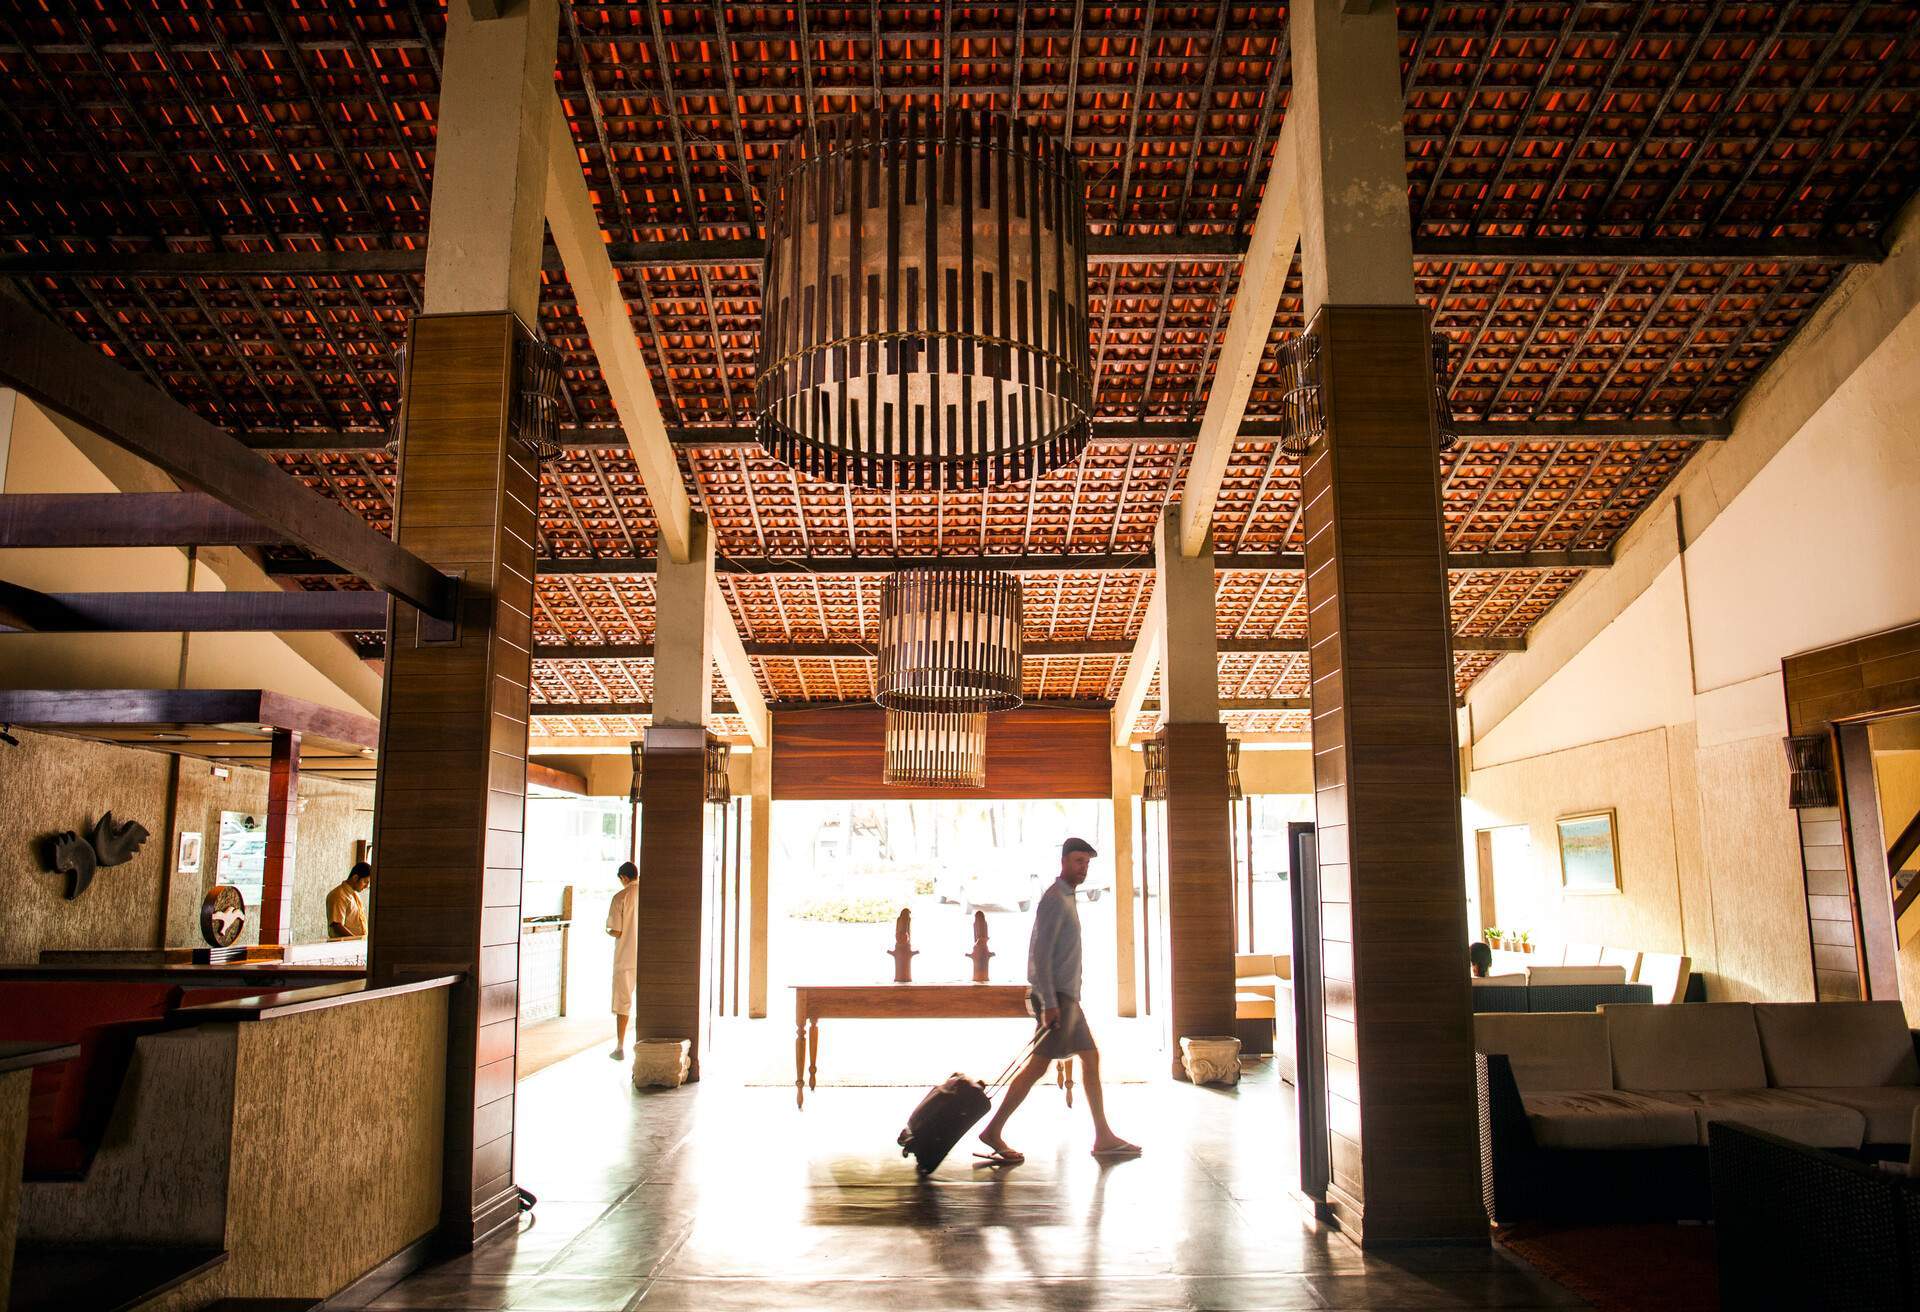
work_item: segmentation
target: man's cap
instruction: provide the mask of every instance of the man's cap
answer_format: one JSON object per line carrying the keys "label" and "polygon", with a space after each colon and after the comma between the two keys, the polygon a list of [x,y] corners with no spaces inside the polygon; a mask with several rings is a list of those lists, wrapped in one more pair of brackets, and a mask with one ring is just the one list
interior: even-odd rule
{"label": "man's cap", "polygon": [[1090,843],[1078,837],[1069,837],[1062,845],[1061,853],[1062,859],[1079,852],[1083,852],[1091,856],[1097,856],[1097,851]]}

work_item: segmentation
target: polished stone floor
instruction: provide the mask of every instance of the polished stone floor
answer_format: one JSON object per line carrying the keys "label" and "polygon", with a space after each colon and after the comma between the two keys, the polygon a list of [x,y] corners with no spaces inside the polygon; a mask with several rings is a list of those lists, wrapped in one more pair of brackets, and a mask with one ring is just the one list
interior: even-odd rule
{"label": "polished stone floor", "polygon": [[1237,1091],[1197,1089],[1167,1080],[1111,1088],[1108,1103],[1116,1129],[1147,1147],[1142,1159],[1104,1164],[1089,1158],[1086,1111],[1044,1085],[1013,1120],[1008,1137],[1029,1156],[1017,1169],[974,1168],[969,1139],[930,1180],[920,1181],[892,1143],[918,1092],[904,1088],[820,1088],[798,1112],[789,1090],[708,1083],[667,1092],[633,1092],[622,1069],[593,1048],[520,1084],[518,1177],[541,1201],[520,1232],[411,1277],[368,1304],[379,1309],[703,1309],[1081,1309],[1522,1308],[1582,1306],[1559,1287],[1497,1250],[1423,1250],[1388,1259],[1367,1256],[1313,1223],[1287,1191],[1295,1178],[1291,1091],[1258,1065]]}

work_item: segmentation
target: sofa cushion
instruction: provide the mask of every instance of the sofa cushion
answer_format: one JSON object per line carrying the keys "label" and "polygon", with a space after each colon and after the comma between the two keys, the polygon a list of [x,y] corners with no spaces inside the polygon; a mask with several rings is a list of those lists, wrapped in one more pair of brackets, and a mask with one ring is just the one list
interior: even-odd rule
{"label": "sofa cushion", "polygon": [[1893,1086],[1832,1087],[1802,1087],[1788,1090],[1798,1095],[1851,1108],[1861,1113],[1865,1119],[1864,1141],[1873,1144],[1895,1145],[1909,1142],[1916,1115],[1920,1115],[1920,1086],[1897,1085]]}
{"label": "sofa cushion", "polygon": [[1272,954],[1260,953],[1236,953],[1235,958],[1235,970],[1236,978],[1270,975],[1274,973],[1274,958]]}
{"label": "sofa cushion", "polygon": [[1727,1003],[1668,1006],[1655,1004],[1605,1004],[1600,1011],[1607,1024],[1616,1088],[1655,1091],[1694,1091],[1766,1087],[1767,1079],[1751,1003]]}
{"label": "sofa cushion", "polygon": [[1691,975],[1689,956],[1678,954],[1647,953],[1642,956],[1636,976],[1636,982],[1647,984],[1653,989],[1653,1002],[1657,1004],[1678,1004],[1683,1001]]}
{"label": "sofa cushion", "polygon": [[1525,1094],[1521,1098],[1538,1147],[1553,1149],[1631,1149],[1697,1145],[1699,1132],[1694,1111],[1650,1095],[1610,1090],[1591,1090]]}
{"label": "sofa cushion", "polygon": [[1751,1088],[1698,1091],[1667,1091],[1654,1095],[1675,1105],[1692,1109],[1698,1123],[1698,1143],[1708,1144],[1708,1124],[1717,1121],[1731,1122],[1772,1133],[1816,1148],[1859,1148],[1865,1140],[1865,1117],[1854,1109],[1782,1089]]}
{"label": "sofa cushion", "polygon": [[1813,1003],[1755,1004],[1754,1011],[1770,1083],[1777,1087],[1920,1085],[1920,1067],[1900,1001],[1853,1001]]}
{"label": "sofa cushion", "polygon": [[1564,946],[1561,964],[1572,966],[1595,965],[1600,964],[1602,948],[1599,944],[1569,943]]}
{"label": "sofa cushion", "polygon": [[1492,974],[1483,977],[1475,976],[1470,978],[1473,986],[1490,987],[1524,987],[1528,981],[1525,973],[1506,973],[1504,974]]}
{"label": "sofa cushion", "polygon": [[1603,947],[1600,965],[1619,965],[1625,973],[1625,982],[1635,982],[1641,959],[1641,952],[1636,949]]}
{"label": "sofa cushion", "polygon": [[1527,983],[1531,986],[1568,985],[1621,984],[1628,982],[1623,967],[1605,965],[1583,966],[1563,966],[1531,967],[1527,972]]}
{"label": "sofa cushion", "polygon": [[1606,1022],[1598,1013],[1480,1013],[1473,1018],[1476,1051],[1507,1056],[1522,1095],[1553,1092],[1606,1090],[1612,1086]]}
{"label": "sofa cushion", "polygon": [[1273,1019],[1276,1014],[1276,1000],[1272,995],[1265,992],[1243,991],[1236,993],[1236,1019]]}

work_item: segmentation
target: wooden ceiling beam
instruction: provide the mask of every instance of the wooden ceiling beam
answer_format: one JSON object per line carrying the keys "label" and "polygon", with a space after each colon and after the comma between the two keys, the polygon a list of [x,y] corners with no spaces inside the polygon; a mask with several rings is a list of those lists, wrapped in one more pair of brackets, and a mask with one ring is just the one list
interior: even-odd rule
{"label": "wooden ceiling beam", "polygon": [[[1425,262],[1651,264],[1777,263],[1846,265],[1883,262],[1886,248],[1875,238],[1830,235],[1818,238],[1693,237],[1636,239],[1445,235],[1415,235],[1414,258]],[[0,254],[0,277],[253,277],[414,275],[425,272],[425,244],[418,247],[295,251],[184,251],[165,249]],[[1230,236],[1130,236],[1103,234],[1089,237],[1088,264],[1241,261],[1248,247],[1245,240]],[[751,238],[607,244],[609,263],[615,269],[674,268],[728,268],[760,264],[765,243]],[[550,248],[543,257],[545,269],[564,270],[563,255]]]}
{"label": "wooden ceiling beam", "polygon": [[0,494],[0,548],[73,548],[227,546],[258,546],[285,543],[286,534],[201,492],[147,493]]}
{"label": "wooden ceiling beam", "polygon": [[252,592],[124,592],[44,593],[0,581],[0,631],[125,633],[354,631],[385,630],[387,619],[387,596],[370,591]]}
{"label": "wooden ceiling beam", "polygon": [[1289,117],[1276,144],[1267,181],[1250,238],[1249,261],[1238,287],[1180,494],[1176,535],[1169,536],[1181,555],[1194,558],[1207,549],[1213,513],[1266,351],[1271,329],[1302,236],[1302,216],[1297,178],[1295,122]]}
{"label": "wooden ceiling beam", "polygon": [[10,296],[0,294],[0,381],[149,462],[175,481],[206,492],[237,511],[282,530],[287,539],[440,619],[451,619],[457,611],[459,584],[373,529],[354,512],[315,493],[218,428]]}
{"label": "wooden ceiling beam", "polygon": [[619,277],[609,260],[606,243],[565,113],[556,94],[549,105],[546,207],[549,229],[565,265],[583,323],[653,510],[662,546],[676,562],[690,561],[693,544],[692,509],[645,361],[636,339]]}
{"label": "wooden ceiling beam", "polygon": [[[872,644],[842,641],[796,641],[792,642],[746,642],[741,645],[749,659],[826,659],[865,660],[875,658]],[[1086,639],[1082,640],[1029,640],[1023,644],[1024,655],[1031,658],[1129,657],[1129,676],[1143,664],[1136,658],[1143,648],[1138,639]],[[596,662],[652,659],[654,652],[652,643],[610,643],[606,644],[536,644],[532,652],[535,661],[583,661]],[[1220,638],[1217,650],[1222,655],[1264,655],[1305,653],[1308,649],[1305,639],[1256,639]],[[1453,644],[1455,652],[1514,652],[1526,650],[1524,637],[1455,636]],[[1158,664],[1156,653],[1149,664]]]}
{"label": "wooden ceiling beam", "polygon": [[[1080,554],[1017,556],[952,556],[759,558],[729,557],[717,562],[718,572],[740,576],[775,575],[880,575],[913,568],[968,566],[992,568],[1015,573],[1064,573],[1154,569],[1153,557],[1144,553]],[[1542,569],[1601,569],[1612,565],[1610,550],[1470,551],[1449,553],[1448,569],[1461,571],[1504,571]],[[568,575],[653,574],[655,561],[649,557],[618,558],[543,558],[536,564],[539,574]],[[1302,552],[1224,553],[1214,557],[1217,571],[1297,572],[1305,568]]]}
{"label": "wooden ceiling beam", "polygon": [[[1455,426],[1463,441],[1519,441],[1531,443],[1576,443],[1661,440],[1698,442],[1724,440],[1731,435],[1731,421],[1724,418],[1583,419],[1518,416],[1507,418],[1458,420]],[[319,452],[377,451],[386,447],[392,435],[381,430],[302,429],[298,430],[255,430],[240,438],[255,451],[271,455],[304,455]],[[1106,417],[1093,420],[1093,441],[1103,443],[1179,444],[1196,441],[1200,421]],[[667,438],[675,449],[711,451],[761,449],[751,426],[668,427]],[[623,428],[608,425],[560,426],[561,445],[570,450],[625,450],[629,445]],[[1280,421],[1269,418],[1243,419],[1236,435],[1237,441],[1270,440],[1282,435]]]}

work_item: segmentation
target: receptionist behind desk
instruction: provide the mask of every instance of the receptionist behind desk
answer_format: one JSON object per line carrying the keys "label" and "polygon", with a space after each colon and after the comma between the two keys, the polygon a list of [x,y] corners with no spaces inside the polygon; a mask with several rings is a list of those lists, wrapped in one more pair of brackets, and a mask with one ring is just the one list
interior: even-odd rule
{"label": "receptionist behind desk", "polygon": [[346,880],[329,891],[326,901],[329,939],[352,938],[365,938],[367,931],[365,892],[370,886],[372,875],[371,866],[362,860],[352,867]]}

